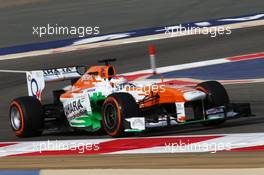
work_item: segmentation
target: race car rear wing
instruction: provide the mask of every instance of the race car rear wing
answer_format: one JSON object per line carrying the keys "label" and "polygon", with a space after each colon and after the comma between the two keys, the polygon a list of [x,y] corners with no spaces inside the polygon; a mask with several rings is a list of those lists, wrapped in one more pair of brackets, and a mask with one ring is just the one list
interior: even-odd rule
{"label": "race car rear wing", "polygon": [[61,68],[53,69],[43,70],[44,78],[45,82],[56,81],[66,80],[70,79],[77,78],[81,77],[85,72],[81,72],[80,68],[84,68],[85,67],[77,66],[75,67],[71,67]]}
{"label": "race car rear wing", "polygon": [[30,71],[26,71],[27,86],[28,90],[28,95],[31,96],[36,96],[40,101],[41,99],[41,94],[45,87],[45,83],[48,82],[60,81],[76,79],[76,78],[80,78],[86,71],[88,67],[86,66],[76,66],[74,67],[58,68],[43,70]]}

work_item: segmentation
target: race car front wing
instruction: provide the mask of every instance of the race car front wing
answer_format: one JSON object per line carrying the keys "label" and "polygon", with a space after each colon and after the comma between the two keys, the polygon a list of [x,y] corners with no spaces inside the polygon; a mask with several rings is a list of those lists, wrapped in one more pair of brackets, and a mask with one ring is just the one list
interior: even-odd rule
{"label": "race car front wing", "polygon": [[154,122],[152,121],[147,120],[146,117],[137,117],[137,116],[125,119],[125,132],[141,132],[147,129],[153,128],[164,127],[182,125],[188,125],[198,123],[206,123],[214,121],[223,121],[231,119],[236,119],[236,118],[253,116],[251,112],[251,108],[249,103],[233,103],[225,106],[221,106],[209,109],[204,112],[203,116],[198,117],[198,119],[193,119],[182,122],[177,121],[177,117],[174,116],[176,115],[163,115],[159,116],[158,120]]}

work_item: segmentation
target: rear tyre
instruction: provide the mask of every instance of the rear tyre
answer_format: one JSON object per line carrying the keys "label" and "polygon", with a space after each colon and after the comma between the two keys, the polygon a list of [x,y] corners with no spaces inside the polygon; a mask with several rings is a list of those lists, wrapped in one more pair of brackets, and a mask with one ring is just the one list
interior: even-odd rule
{"label": "rear tyre", "polygon": [[[199,83],[196,87],[196,89],[205,92],[207,95],[205,101],[205,105],[206,109],[208,109],[220,106],[225,106],[230,103],[229,97],[227,92],[223,85],[216,81],[207,81],[205,82]],[[213,121],[212,121],[205,123],[204,124],[204,125],[209,126],[215,126],[223,123],[227,120],[225,119],[221,119]]]}
{"label": "rear tyre", "polygon": [[124,123],[125,125],[125,118],[129,117],[133,117],[140,116],[139,107],[132,95],[131,95],[127,93],[115,93],[113,94],[108,96],[103,105],[102,112],[102,121],[103,127],[107,134],[113,137],[119,137],[124,136],[126,135],[124,129],[125,131]]}
{"label": "rear tyre", "polygon": [[42,134],[44,122],[44,115],[41,103],[40,102],[37,98],[29,96],[24,96],[26,97],[21,97],[14,99],[11,103],[9,112],[9,116],[12,130],[14,131],[16,136],[21,138],[25,137],[29,137],[38,136]]}

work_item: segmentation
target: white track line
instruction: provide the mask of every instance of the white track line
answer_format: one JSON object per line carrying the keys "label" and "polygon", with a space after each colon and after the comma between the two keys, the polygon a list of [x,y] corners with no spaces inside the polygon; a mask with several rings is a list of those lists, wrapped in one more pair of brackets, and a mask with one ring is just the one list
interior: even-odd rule
{"label": "white track line", "polygon": [[[163,136],[162,138],[179,138],[179,139],[189,137],[191,142],[191,140],[196,137],[217,136],[221,136],[221,137],[198,142],[189,144],[182,144],[177,142],[177,144],[167,142],[162,146],[146,148],[141,148],[133,150],[115,151],[116,152],[106,153],[107,154],[135,154],[158,153],[169,153],[206,152],[210,152],[214,153],[218,151],[224,150],[228,150],[236,148],[242,148],[261,145],[264,145],[264,133],[244,133],[242,134],[221,134],[199,135],[171,136]],[[84,145],[99,144],[104,142],[117,140],[128,139],[124,138],[118,139],[110,138],[108,139],[94,139],[72,140],[65,140],[43,141],[32,141],[14,142],[14,145],[5,146],[0,148],[0,157],[9,156],[19,154],[37,152],[41,151],[64,150],[69,150],[67,146],[78,145]],[[148,138],[160,138],[162,137],[154,137],[145,137]],[[174,144],[173,147],[169,144]],[[130,139],[137,139],[137,137]],[[3,144],[6,142],[0,142]],[[138,137],[140,139],[144,138]]]}
{"label": "white track line", "polygon": [[[167,66],[157,68],[157,72],[160,73],[164,73],[174,71],[182,70],[187,69],[200,67],[205,66],[214,65],[219,64],[228,63],[231,61],[224,59],[226,58],[222,58],[218,59],[210,60],[196,62],[190,63],[181,64],[177,65]],[[152,69],[145,69],[147,70],[143,70],[131,72],[123,74],[124,75],[131,75],[143,73],[152,73]]]}
{"label": "white track line", "polygon": [[[0,61],[16,59],[20,58],[37,56],[57,53],[61,53],[79,50],[84,50],[88,49],[104,47],[121,45],[130,43],[134,43],[150,41],[179,37],[186,36],[195,35],[193,34],[185,34],[175,33],[172,37],[172,35],[167,34],[163,33],[165,34],[158,34],[139,37],[129,38],[125,39],[121,39],[96,43],[89,43],[81,45],[75,45],[54,49],[43,50],[37,51],[32,51],[23,53],[4,55],[0,56]],[[231,30],[243,28],[253,27],[260,26],[264,25],[264,20],[257,20],[255,21],[245,22],[233,24],[218,26],[213,26],[214,28],[217,27],[230,27]],[[213,27],[209,27],[208,29],[212,28]]]}
{"label": "white track line", "polygon": [[[264,133],[253,134],[249,133],[251,134],[222,134],[223,137],[216,138],[189,144],[181,143],[166,143],[166,145],[162,146],[146,148],[131,150],[118,151],[109,153],[106,154],[139,154],[160,153],[189,153],[208,152],[215,153],[219,151],[229,150],[238,148],[242,148],[255,146],[264,145]],[[189,137],[188,135],[184,137]],[[169,145],[174,145],[172,146]]]}
{"label": "white track line", "polygon": [[[12,155],[28,153],[37,152],[47,151],[58,150],[63,151],[61,150],[66,150],[75,146],[77,146],[92,145],[98,144],[103,142],[115,140],[116,139],[110,138],[106,138],[108,139],[93,139],[73,140],[57,140],[37,141],[30,141],[14,142],[15,144],[7,146],[1,147],[0,148],[0,157],[10,156]],[[2,144],[6,143],[4,142],[0,142]]]}
{"label": "white track line", "polygon": [[[201,61],[190,63],[181,64],[177,65],[167,66],[157,68],[157,73],[164,73],[168,72],[181,70],[195,68],[206,66],[221,64],[226,63],[233,62],[235,62],[227,59],[230,58],[234,58],[232,57],[226,57],[224,58],[215,59],[211,60]],[[152,73],[152,69],[145,69],[147,70],[143,70],[126,73],[122,74],[123,75],[127,76],[128,75],[142,74],[147,73]],[[233,56],[235,57],[240,57],[252,55],[254,54],[248,54],[246,55]],[[252,59],[258,58],[262,58],[255,56],[257,57],[252,57]],[[258,54],[263,54],[264,52],[259,52],[261,53],[255,53]],[[242,60],[237,60],[240,61],[244,61]]]}
{"label": "white track line", "polygon": [[[222,58],[220,59],[210,60],[197,62],[182,64],[169,66],[157,68],[157,72],[160,73],[164,73],[172,71],[182,70],[184,69],[195,68],[205,66],[214,65],[218,64],[227,63],[231,61],[224,59],[226,58]],[[121,74],[124,75],[131,75],[141,73],[151,73],[152,71],[151,69],[147,69],[145,70],[137,71]],[[20,70],[22,71],[14,70],[7,70],[1,69],[0,72],[7,73],[25,73],[29,71]]]}

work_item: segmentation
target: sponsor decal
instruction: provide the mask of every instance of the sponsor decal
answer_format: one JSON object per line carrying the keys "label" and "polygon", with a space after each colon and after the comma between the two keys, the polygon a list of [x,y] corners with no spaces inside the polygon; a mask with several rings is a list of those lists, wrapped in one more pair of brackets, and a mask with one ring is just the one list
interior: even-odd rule
{"label": "sponsor decal", "polygon": [[184,102],[178,102],[180,103],[176,103],[177,118],[177,121],[184,122],[185,120],[185,111]]}
{"label": "sponsor decal", "polygon": [[87,92],[93,92],[97,89],[93,88],[92,89],[88,89]]}
{"label": "sponsor decal", "polygon": [[40,86],[35,78],[31,78],[33,77],[29,74],[27,77],[27,81],[30,82],[30,87],[29,91],[31,91],[31,95],[37,97],[39,100],[41,96],[41,91]]}
{"label": "sponsor decal", "polygon": [[40,99],[41,93],[39,86],[36,80],[34,78],[32,79],[31,80],[31,93],[34,95],[32,96],[36,96],[39,100]]}
{"label": "sponsor decal", "polygon": [[63,74],[66,73],[72,73],[74,71],[73,68],[63,68],[59,69],[52,69],[44,70],[43,73],[44,71],[44,76],[57,75]]}
{"label": "sponsor decal", "polygon": [[27,78],[27,83],[28,95],[30,96],[34,96],[38,98],[40,101],[41,99],[41,93],[45,86],[44,78],[43,75],[43,71],[35,71],[31,72],[27,72],[26,74]]}
{"label": "sponsor decal", "polygon": [[70,114],[72,114],[76,113],[76,112],[81,110],[85,108],[83,107],[81,99],[77,99],[79,100],[75,100],[66,105],[65,105],[64,109],[66,116],[70,116]]}
{"label": "sponsor decal", "polygon": [[69,122],[71,123],[71,121],[80,117],[88,117],[92,112],[92,111],[89,98],[86,94],[79,96],[74,99],[72,99],[63,103],[64,111],[65,115],[66,115]]}
{"label": "sponsor decal", "polygon": [[220,107],[212,108],[206,111],[206,113],[207,115],[219,113],[223,113],[224,111],[224,106],[222,106]]}

